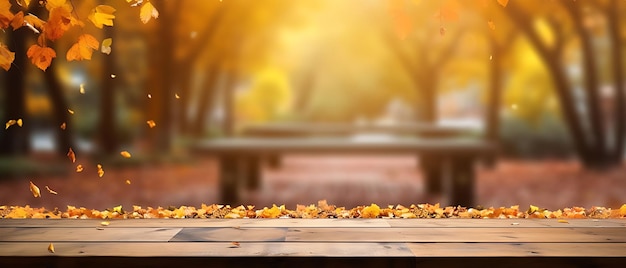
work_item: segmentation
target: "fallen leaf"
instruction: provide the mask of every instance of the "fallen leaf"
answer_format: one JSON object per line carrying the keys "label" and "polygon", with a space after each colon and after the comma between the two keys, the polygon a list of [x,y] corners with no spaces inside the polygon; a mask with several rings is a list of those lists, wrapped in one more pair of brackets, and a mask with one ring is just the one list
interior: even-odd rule
{"label": "fallen leaf", "polygon": [[75,163],[76,159],[75,153],[74,152],[70,146],[68,153],[67,154],[68,158],[73,162],[71,163]]}
{"label": "fallen leaf", "polygon": [[55,191],[51,189],[46,185],[45,187],[46,189],[49,193],[54,195],[58,195],[59,194]]}
{"label": "fallen leaf", "polygon": [[240,247],[240,243],[235,241],[234,241],[232,242],[231,243],[231,248],[238,248]]}
{"label": "fallen leaf", "polygon": [[76,43],[67,51],[66,57],[67,61],[80,60],[89,60],[92,58],[93,50],[97,50],[99,47],[99,43],[96,38],[89,34],[82,34],[78,39],[77,43]]}
{"label": "fallen leaf", "polygon": [[149,120],[146,122],[150,128],[154,128],[156,125],[156,124],[153,120]]}
{"label": "fallen leaf", "polygon": [[76,166],[76,172],[79,173],[83,171],[83,166],[80,164]]}
{"label": "fallen leaf", "polygon": [[29,186],[30,190],[32,193],[34,197],[41,197],[40,189],[33,183],[31,182],[33,181],[30,181],[30,185]]}
{"label": "fallen leaf", "polygon": [[108,55],[110,54],[112,50],[111,48],[112,42],[112,38],[105,38],[101,43],[101,52]]}
{"label": "fallen leaf", "polygon": [[104,176],[104,172],[105,173],[101,164],[97,164],[97,169],[98,175],[100,178]]}
{"label": "fallen leaf", "polygon": [[366,218],[375,218],[379,216],[381,211],[380,207],[377,205],[372,203],[370,206],[368,206],[364,207],[361,211],[361,217]]}
{"label": "fallen leaf", "polygon": [[100,225],[103,226],[109,226],[110,224],[111,223],[107,221],[104,221],[100,222]]}
{"label": "fallen leaf", "polygon": [[124,157],[125,158],[130,158],[131,156],[131,154],[127,151],[122,151],[121,153],[120,151],[120,155]]}
{"label": "fallen leaf", "polygon": [[0,43],[0,67],[1,67],[7,71],[9,70],[15,58],[15,53],[10,51],[7,46],[3,45],[5,44]]}
{"label": "fallen leaf", "polygon": [[122,214],[124,213],[122,207],[122,205],[118,205],[120,206],[117,206],[113,208],[113,212],[119,212],[117,213]]}
{"label": "fallen leaf", "polygon": [[110,6],[106,5],[97,5],[92,11],[88,18],[96,27],[102,29],[104,25],[109,26],[113,26],[113,20],[116,16],[112,14],[116,11],[116,9]]}
{"label": "fallen leaf", "polygon": [[32,63],[40,69],[44,71],[50,66],[52,59],[56,57],[56,52],[52,49],[48,47],[42,47],[36,44],[30,46],[27,52],[27,57],[30,58]]}
{"label": "fallen leaf", "polygon": [[561,223],[570,223],[568,221],[563,219],[559,219],[558,222]]}
{"label": "fallen leaf", "polygon": [[55,253],[54,245],[51,243],[50,243],[47,249],[50,253]]}
{"label": "fallen leaf", "polygon": [[149,2],[148,2],[143,5],[142,6],[140,10],[140,20],[145,24],[149,22],[152,18],[157,19],[159,15],[159,13],[157,9]]}

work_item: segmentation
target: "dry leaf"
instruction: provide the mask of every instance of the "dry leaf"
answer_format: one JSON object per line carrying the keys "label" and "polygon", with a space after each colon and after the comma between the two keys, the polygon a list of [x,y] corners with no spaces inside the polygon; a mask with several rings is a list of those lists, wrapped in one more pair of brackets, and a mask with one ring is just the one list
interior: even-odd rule
{"label": "dry leaf", "polygon": [[104,25],[109,26],[113,26],[113,20],[116,16],[112,14],[116,11],[113,7],[106,5],[98,5],[98,6],[94,8],[88,18],[96,27],[102,29]]}
{"label": "dry leaf", "polygon": [[30,181],[30,185],[29,186],[30,190],[32,193],[34,197],[41,197],[40,189],[33,183],[31,182],[33,181]]}
{"label": "dry leaf", "polygon": [[140,19],[144,24],[148,23],[151,19],[152,18],[157,19],[159,15],[159,13],[157,9],[149,2],[148,2],[143,5],[142,6],[140,10]]}
{"label": "dry leaf", "polygon": [[131,154],[127,151],[122,151],[121,153],[120,151],[120,155],[124,157],[125,158],[130,158],[131,156]]}
{"label": "dry leaf", "polygon": [[149,120],[146,122],[150,128],[154,128],[156,125],[156,124],[153,120]]}
{"label": "dry leaf", "polygon": [[42,47],[36,44],[29,47],[27,51],[27,57],[31,59],[31,62],[35,65],[40,69],[44,71],[50,66],[52,59],[56,57],[56,52],[52,49],[48,47]]}
{"label": "dry leaf", "polygon": [[5,44],[0,43],[0,67],[1,67],[7,71],[9,70],[15,58],[15,53],[10,51],[7,46],[3,45]]}
{"label": "dry leaf", "polygon": [[93,54],[93,50],[97,50],[99,47],[99,43],[96,38],[89,34],[84,34],[79,36],[78,40],[68,51],[66,55],[67,61],[80,60],[90,60]]}
{"label": "dry leaf", "polygon": [[111,48],[112,42],[112,38],[105,38],[101,43],[101,52],[108,55],[110,54],[112,50]]}
{"label": "dry leaf", "polygon": [[559,219],[558,222],[561,223],[570,223],[568,221],[563,219]]}
{"label": "dry leaf", "polygon": [[231,241],[231,246],[232,244],[231,248],[238,248],[240,247],[240,243],[239,242],[233,241],[232,243]]}
{"label": "dry leaf", "polygon": [[50,243],[47,249],[50,253],[55,253],[54,245],[51,243]]}
{"label": "dry leaf", "polygon": [[80,164],[76,166],[76,172],[79,173],[83,171],[83,166]]}
{"label": "dry leaf", "polygon": [[68,153],[67,154],[68,158],[73,162],[71,163],[75,163],[76,159],[75,153],[74,152],[70,146]]}
{"label": "dry leaf", "polygon": [[97,164],[97,169],[98,175],[99,177],[103,177],[105,172],[104,171],[101,164]]}
{"label": "dry leaf", "polygon": [[99,225],[104,226],[109,226],[110,222],[106,221],[103,221],[99,223],[101,224]]}
{"label": "dry leaf", "polygon": [[64,121],[60,126],[61,129],[64,130],[66,129],[66,124]]}
{"label": "dry leaf", "polygon": [[16,120],[10,119],[12,120],[8,120],[5,124],[5,129],[7,129],[11,126],[15,124],[16,124]]}
{"label": "dry leaf", "polygon": [[16,121],[18,126],[21,127],[23,126],[23,120],[21,119],[17,119],[17,121]]}
{"label": "dry leaf", "polygon": [[45,187],[47,191],[51,194],[55,195],[59,194],[57,192],[51,189],[46,185]]}

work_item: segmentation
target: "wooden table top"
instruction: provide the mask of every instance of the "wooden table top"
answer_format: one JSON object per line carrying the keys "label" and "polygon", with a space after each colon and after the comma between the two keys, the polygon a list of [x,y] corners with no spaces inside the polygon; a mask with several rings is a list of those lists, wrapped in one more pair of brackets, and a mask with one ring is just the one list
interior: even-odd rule
{"label": "wooden table top", "polygon": [[299,123],[294,122],[290,123],[274,123],[254,124],[246,126],[242,129],[242,134],[246,136],[281,137],[325,136],[348,135],[363,133],[374,133],[400,135],[412,135],[436,137],[448,137],[461,135],[479,131],[477,128],[456,126],[451,126],[423,123],[382,124],[358,124],[336,123]]}
{"label": "wooden table top", "polygon": [[[518,258],[526,261],[538,257],[551,259],[547,264],[556,265],[555,260],[566,261],[581,258],[608,266],[625,264],[626,258],[626,219],[570,219],[565,222],[554,219],[228,219],[159,219],[109,220],[109,226],[101,226],[101,220],[52,219],[48,220],[26,219],[1,219],[0,224],[0,264],[37,264],[52,260],[77,258],[84,264],[91,260],[125,260],[139,258],[144,261],[156,258],[176,259],[193,261],[199,258],[217,258],[222,261],[246,257],[297,257],[293,261],[303,258],[337,258],[341,261],[363,258],[373,260],[400,260],[414,262],[454,259],[468,261],[496,259],[500,261]],[[47,248],[51,242],[55,248],[55,253],[48,252]],[[75,262],[63,262],[64,266]]]}

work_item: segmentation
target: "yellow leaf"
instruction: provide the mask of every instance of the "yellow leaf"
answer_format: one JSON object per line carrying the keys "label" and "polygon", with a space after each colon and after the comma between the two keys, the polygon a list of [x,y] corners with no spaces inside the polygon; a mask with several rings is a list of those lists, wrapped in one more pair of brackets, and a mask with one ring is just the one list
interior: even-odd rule
{"label": "yellow leaf", "polygon": [[113,20],[116,16],[112,14],[116,11],[113,7],[106,5],[98,5],[98,6],[94,8],[88,18],[96,27],[101,29],[104,25],[109,26],[113,26]]}
{"label": "yellow leaf", "polygon": [[619,212],[621,216],[626,216],[626,204],[624,204],[620,207]]}
{"label": "yellow leaf", "polygon": [[7,71],[9,70],[15,58],[15,53],[10,51],[7,46],[3,45],[5,44],[0,43],[0,67],[1,67]]}
{"label": "yellow leaf", "polygon": [[84,34],[79,36],[78,40],[68,51],[65,58],[69,61],[78,60],[90,60],[92,56],[94,50],[99,49],[99,42],[92,35],[88,34]]}
{"label": "yellow leaf", "polygon": [[118,205],[120,206],[117,206],[113,208],[113,212],[118,212],[119,214],[123,214],[122,205]]}
{"label": "yellow leaf", "polygon": [[130,186],[131,182],[130,180],[126,180],[125,182],[128,186],[129,184]]}
{"label": "yellow leaf", "polygon": [[72,116],[75,112],[73,110],[69,109],[68,108],[68,113],[72,114]]}
{"label": "yellow leaf", "polygon": [[156,124],[153,120],[149,120],[146,122],[150,128],[154,128],[156,125]]}
{"label": "yellow leaf", "polygon": [[52,59],[56,57],[56,52],[52,49],[48,47],[42,47],[36,44],[29,47],[27,51],[27,57],[31,59],[31,62],[35,65],[40,69],[44,71],[50,66]]}
{"label": "yellow leaf", "polygon": [[177,94],[175,94],[175,98],[178,99],[180,99],[180,96]]}
{"label": "yellow leaf", "polygon": [[131,156],[131,154],[127,151],[123,151],[119,153],[125,158],[130,158]]}
{"label": "yellow leaf", "polygon": [[110,224],[111,223],[107,221],[103,221],[99,224],[102,226],[109,226]]}
{"label": "yellow leaf", "polygon": [[107,38],[103,40],[101,44],[101,52],[108,55],[111,53],[112,38]]}
{"label": "yellow leaf", "polygon": [[97,171],[98,175],[100,178],[104,176],[104,172],[105,173],[101,164],[97,164]]}
{"label": "yellow leaf", "polygon": [[76,159],[75,153],[74,152],[70,146],[68,153],[67,154],[68,158],[73,162],[71,163],[75,163]]}
{"label": "yellow leaf", "polygon": [[29,186],[30,190],[32,193],[34,197],[41,197],[40,189],[33,183],[31,182],[33,181],[30,181],[30,185]]}
{"label": "yellow leaf", "polygon": [[5,124],[5,129],[7,129],[11,126],[15,124],[16,124],[16,120],[10,119],[12,120],[8,120]]}
{"label": "yellow leaf", "polygon": [[540,210],[539,209],[537,206],[530,205],[528,212],[528,214],[531,214]]}
{"label": "yellow leaf", "polygon": [[504,7],[506,7],[509,1],[510,0],[497,0],[498,3]]}
{"label": "yellow leaf", "polygon": [[23,125],[23,123],[22,119],[18,119],[17,121],[17,125],[20,127],[24,126]]}
{"label": "yellow leaf", "polygon": [[563,219],[559,219],[558,222],[561,223],[570,223],[568,221]]}
{"label": "yellow leaf", "polygon": [[85,94],[85,91],[84,84],[80,84],[79,91],[80,94]]}
{"label": "yellow leaf", "polygon": [[381,209],[380,208],[378,205],[372,203],[370,206],[367,206],[362,209],[361,213],[361,217],[364,218],[375,218],[379,216],[380,214]]}
{"label": "yellow leaf", "polygon": [[141,7],[140,12],[140,19],[144,24],[148,23],[151,19],[152,18],[157,19],[159,15],[159,13],[157,9],[149,2],[147,2]]}
{"label": "yellow leaf", "polygon": [[51,189],[46,185],[45,187],[47,191],[51,194],[55,195],[59,194],[57,192]]}
{"label": "yellow leaf", "polygon": [[80,164],[76,166],[76,172],[79,173],[83,171],[83,166]]}
{"label": "yellow leaf", "polygon": [[50,243],[47,249],[50,253],[55,253],[54,245],[51,243]]}

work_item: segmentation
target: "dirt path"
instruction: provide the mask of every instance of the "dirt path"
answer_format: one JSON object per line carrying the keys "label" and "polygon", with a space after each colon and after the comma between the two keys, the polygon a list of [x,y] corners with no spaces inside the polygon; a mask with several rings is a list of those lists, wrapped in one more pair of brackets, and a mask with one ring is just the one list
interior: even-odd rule
{"label": "dirt path", "polygon": [[[81,173],[70,172],[64,176],[39,177],[0,181],[0,205],[25,205],[63,208],[67,205],[72,205],[100,209],[121,205],[128,207],[132,205],[151,206],[170,206],[210,204],[218,202],[215,161],[208,159],[198,159],[191,164],[145,165],[131,168],[115,169],[104,167],[106,172],[103,178],[98,178],[93,167]],[[410,157],[327,157],[291,156],[286,159],[283,168],[276,170],[265,169],[263,182],[260,191],[243,193],[246,204],[252,204],[258,207],[268,206],[274,203],[293,207],[297,204],[310,204],[326,198],[329,203],[350,207],[363,204],[376,203],[380,205],[437,202],[447,205],[446,198],[442,196],[426,196],[421,175],[416,167],[415,159]],[[505,206],[518,204],[524,207],[532,204],[551,209],[575,206],[600,206],[617,207],[626,202],[626,166],[604,173],[585,171],[575,161],[540,161],[534,162],[501,160],[494,169],[479,168],[477,183],[478,203],[484,206]],[[44,193],[42,198],[33,198],[28,188],[28,180],[32,180]],[[60,194],[56,195],[48,194],[45,189],[46,185]],[[131,184],[126,184],[125,180],[130,180]]]}

